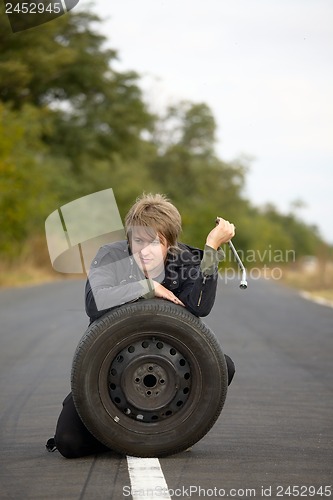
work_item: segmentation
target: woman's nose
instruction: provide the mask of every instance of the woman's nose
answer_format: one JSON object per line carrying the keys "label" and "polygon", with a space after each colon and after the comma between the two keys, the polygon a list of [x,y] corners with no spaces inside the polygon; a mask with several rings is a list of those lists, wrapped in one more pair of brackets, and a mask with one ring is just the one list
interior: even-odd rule
{"label": "woman's nose", "polygon": [[140,251],[140,253],[144,256],[149,254],[150,252],[150,246],[149,244],[144,246],[143,246]]}

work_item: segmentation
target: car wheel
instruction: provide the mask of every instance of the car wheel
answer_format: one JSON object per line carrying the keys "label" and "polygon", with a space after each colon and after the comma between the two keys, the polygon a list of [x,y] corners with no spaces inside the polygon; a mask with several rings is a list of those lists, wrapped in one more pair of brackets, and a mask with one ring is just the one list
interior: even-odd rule
{"label": "car wheel", "polygon": [[112,310],[90,325],[81,340],[74,355],[71,380],[74,403],[82,421],[91,433],[100,441],[115,451],[124,454],[145,457],[163,456],[183,451],[198,441],[209,431],[221,412],[226,396],[228,381],[226,362],[220,346],[214,334],[201,320],[182,307],[161,299],[140,300]]}

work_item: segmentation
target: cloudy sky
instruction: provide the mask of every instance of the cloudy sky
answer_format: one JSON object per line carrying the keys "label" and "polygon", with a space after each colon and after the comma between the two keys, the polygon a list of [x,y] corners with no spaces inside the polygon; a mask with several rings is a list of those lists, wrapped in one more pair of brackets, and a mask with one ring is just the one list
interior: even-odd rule
{"label": "cloudy sky", "polygon": [[[95,0],[93,8],[105,21],[103,29],[111,46],[119,51],[118,70],[134,69],[141,75],[141,85],[153,110],[161,111],[165,106],[186,98],[194,102],[206,102],[211,108],[218,123],[218,139],[217,150],[221,159],[230,160],[245,155],[252,157],[251,168],[247,180],[246,194],[256,206],[272,201],[282,212],[287,212],[294,200],[302,200],[307,206],[299,210],[299,215],[308,222],[316,224],[327,241],[333,242],[333,4],[331,0]],[[85,7],[89,0],[80,0],[80,6]]]}

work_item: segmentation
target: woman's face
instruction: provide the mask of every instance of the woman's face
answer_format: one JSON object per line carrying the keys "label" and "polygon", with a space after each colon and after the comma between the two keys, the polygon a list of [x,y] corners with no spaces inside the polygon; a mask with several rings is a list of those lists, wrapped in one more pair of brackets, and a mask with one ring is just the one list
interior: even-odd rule
{"label": "woman's face", "polygon": [[147,277],[152,279],[160,275],[164,270],[164,265],[168,250],[168,246],[165,238],[157,233],[154,234],[150,231],[143,227],[136,227],[132,229],[130,245],[135,261]]}

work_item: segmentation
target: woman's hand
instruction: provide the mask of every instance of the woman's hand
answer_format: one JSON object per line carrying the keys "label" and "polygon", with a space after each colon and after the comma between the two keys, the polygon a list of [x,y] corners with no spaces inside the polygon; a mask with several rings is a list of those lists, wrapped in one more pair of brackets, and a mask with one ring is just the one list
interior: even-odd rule
{"label": "woman's hand", "polygon": [[224,218],[217,217],[216,222],[216,227],[210,231],[208,235],[206,240],[206,244],[216,250],[224,243],[229,242],[235,234],[235,228],[234,224],[230,223],[230,222],[223,219]]}
{"label": "woman's hand", "polygon": [[159,283],[153,280],[154,289],[155,293],[155,296],[161,298],[168,300],[174,303],[185,307],[183,303],[169,290]]}

